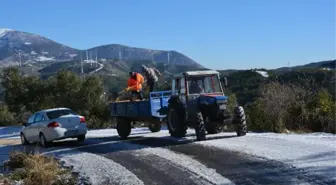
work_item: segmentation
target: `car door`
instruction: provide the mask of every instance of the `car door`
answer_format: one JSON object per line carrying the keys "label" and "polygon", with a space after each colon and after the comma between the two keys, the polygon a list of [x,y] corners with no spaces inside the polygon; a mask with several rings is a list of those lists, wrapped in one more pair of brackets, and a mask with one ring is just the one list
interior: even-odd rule
{"label": "car door", "polygon": [[34,119],[34,123],[31,126],[32,140],[35,141],[39,141],[39,130],[41,129],[39,129],[41,126],[42,121],[43,123],[44,118],[42,114],[40,113],[36,113],[36,115]]}
{"label": "car door", "polygon": [[29,117],[25,127],[23,130],[23,132],[25,136],[28,141],[32,141],[33,137],[32,126],[34,122],[36,114],[33,114],[33,115]]}
{"label": "car door", "polygon": [[36,123],[34,127],[35,130],[33,131],[37,133],[38,136],[40,132],[42,132],[43,129],[47,128],[47,125],[50,123],[48,119],[44,113],[40,113],[38,119],[35,120]]}

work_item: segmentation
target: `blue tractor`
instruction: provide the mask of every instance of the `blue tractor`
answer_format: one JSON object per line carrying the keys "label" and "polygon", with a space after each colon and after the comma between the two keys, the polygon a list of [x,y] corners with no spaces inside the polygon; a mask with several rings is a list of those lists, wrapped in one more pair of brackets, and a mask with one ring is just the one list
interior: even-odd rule
{"label": "blue tractor", "polygon": [[[185,137],[188,127],[195,128],[197,139],[202,140],[206,139],[206,133],[213,134],[220,132],[222,127],[229,122],[234,124],[238,136],[244,136],[247,132],[246,120],[244,110],[241,106],[236,106],[232,114],[228,109],[228,99],[223,92],[223,87],[220,79],[219,72],[210,70],[204,71],[190,71],[175,75],[172,80],[172,87],[171,91],[164,91],[152,92],[147,100],[128,101],[130,100],[118,101],[110,103],[111,116],[116,118],[117,122],[117,130],[119,135],[122,139],[126,139],[131,134],[132,123],[137,122],[145,122],[153,133],[161,130],[161,125],[166,122],[171,136],[176,137]],[[228,83],[224,80],[224,85]]]}
{"label": "blue tractor", "polygon": [[185,137],[188,126],[194,128],[196,132],[197,139],[202,140],[206,139],[206,132],[209,134],[214,134],[220,132],[222,127],[229,122],[235,125],[236,132],[238,136],[244,136],[247,132],[247,128],[246,119],[243,107],[237,105],[231,113],[228,109],[228,97],[224,95],[223,89],[223,85],[226,86],[227,84],[226,78],[220,79],[219,72],[211,70],[207,70],[205,71],[190,71],[175,75],[172,81],[172,95],[168,101],[167,114],[167,123],[170,134],[174,137]]}

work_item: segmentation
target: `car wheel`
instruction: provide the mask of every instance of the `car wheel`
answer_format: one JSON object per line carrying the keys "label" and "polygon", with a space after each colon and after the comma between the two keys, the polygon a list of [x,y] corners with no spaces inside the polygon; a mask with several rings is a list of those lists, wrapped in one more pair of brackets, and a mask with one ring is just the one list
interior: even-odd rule
{"label": "car wheel", "polygon": [[21,143],[22,145],[26,145],[29,144],[29,143],[25,137],[23,133],[20,134]]}
{"label": "car wheel", "polygon": [[81,135],[77,137],[77,141],[79,142],[83,142],[85,139],[85,135]]}
{"label": "car wheel", "polygon": [[47,142],[47,140],[46,140],[44,135],[41,133],[39,137],[40,141],[40,145],[45,148],[49,147],[50,143],[51,142]]}

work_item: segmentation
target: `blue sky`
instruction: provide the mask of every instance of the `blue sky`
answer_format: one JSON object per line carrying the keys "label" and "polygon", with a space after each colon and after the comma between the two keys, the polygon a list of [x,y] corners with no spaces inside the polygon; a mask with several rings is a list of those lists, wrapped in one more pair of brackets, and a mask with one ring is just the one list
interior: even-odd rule
{"label": "blue sky", "polygon": [[188,56],[205,66],[215,69],[246,69],[258,67],[275,68],[289,65],[298,65],[322,60],[335,59],[335,0],[206,0],[97,0],[93,1],[75,0],[59,0],[55,1],[37,0],[30,1],[26,0],[1,0],[0,13],[0,28],[8,28],[40,34],[58,42],[80,49],[90,48],[98,45],[115,43],[138,47],[169,50],[176,50]]}

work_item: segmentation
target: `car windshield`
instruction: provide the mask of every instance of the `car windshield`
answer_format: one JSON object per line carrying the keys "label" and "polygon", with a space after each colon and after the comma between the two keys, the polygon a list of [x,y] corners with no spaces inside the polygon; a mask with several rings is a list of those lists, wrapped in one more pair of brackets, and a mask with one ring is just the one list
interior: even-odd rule
{"label": "car windshield", "polygon": [[47,115],[49,119],[54,119],[64,115],[76,115],[78,114],[73,111],[69,109],[62,109],[60,110],[56,110],[47,112],[46,115]]}
{"label": "car windshield", "polygon": [[220,82],[217,76],[216,75],[212,75],[212,76],[193,77],[189,77],[187,84],[188,83],[189,94],[193,94],[210,93],[221,93]]}

